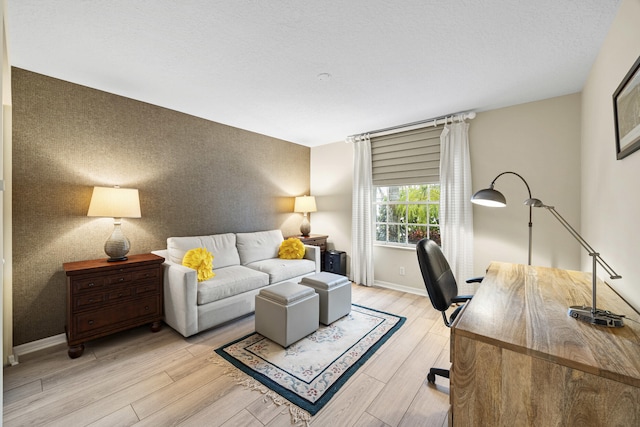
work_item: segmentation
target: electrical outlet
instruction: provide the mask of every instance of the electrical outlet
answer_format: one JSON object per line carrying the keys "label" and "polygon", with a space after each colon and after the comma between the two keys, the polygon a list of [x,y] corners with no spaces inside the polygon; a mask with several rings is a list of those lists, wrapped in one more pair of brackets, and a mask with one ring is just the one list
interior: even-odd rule
{"label": "electrical outlet", "polygon": [[399,269],[399,274],[402,276],[406,275],[405,274],[405,267],[401,266]]}

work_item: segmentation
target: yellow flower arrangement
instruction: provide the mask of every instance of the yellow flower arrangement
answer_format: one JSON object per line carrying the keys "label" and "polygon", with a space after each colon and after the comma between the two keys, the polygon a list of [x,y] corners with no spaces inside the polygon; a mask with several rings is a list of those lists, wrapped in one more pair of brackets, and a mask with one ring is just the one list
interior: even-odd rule
{"label": "yellow flower arrangement", "polygon": [[213,271],[213,260],[214,256],[204,248],[196,248],[188,251],[184,256],[182,264],[187,267],[197,270],[197,277],[199,282],[213,278],[216,275]]}
{"label": "yellow flower arrangement", "polygon": [[281,243],[278,254],[279,258],[284,259],[303,259],[305,252],[305,248],[303,243],[297,238],[291,237]]}

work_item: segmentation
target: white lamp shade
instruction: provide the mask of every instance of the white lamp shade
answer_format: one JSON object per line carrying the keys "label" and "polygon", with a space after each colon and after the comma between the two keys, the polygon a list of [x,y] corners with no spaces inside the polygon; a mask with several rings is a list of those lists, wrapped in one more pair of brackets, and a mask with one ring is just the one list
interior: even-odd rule
{"label": "white lamp shade", "polygon": [[139,199],[139,194],[137,189],[126,189],[114,187],[94,187],[92,196],[87,216],[94,217],[132,218],[141,218],[141,213]]}
{"label": "white lamp shade", "polygon": [[315,197],[313,196],[308,196],[304,195],[306,196],[295,197],[294,212],[300,213],[317,212]]}

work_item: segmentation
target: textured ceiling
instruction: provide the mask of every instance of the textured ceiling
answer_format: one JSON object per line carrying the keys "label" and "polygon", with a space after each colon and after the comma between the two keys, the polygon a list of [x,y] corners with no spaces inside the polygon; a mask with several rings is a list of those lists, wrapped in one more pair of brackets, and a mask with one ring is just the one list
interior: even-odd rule
{"label": "textured ceiling", "polygon": [[[135,0],[7,0],[10,62],[14,66],[311,147],[342,140],[349,135],[468,110],[482,111],[580,91],[618,8],[619,0],[384,0],[271,0]],[[328,72],[330,78],[318,78]]]}

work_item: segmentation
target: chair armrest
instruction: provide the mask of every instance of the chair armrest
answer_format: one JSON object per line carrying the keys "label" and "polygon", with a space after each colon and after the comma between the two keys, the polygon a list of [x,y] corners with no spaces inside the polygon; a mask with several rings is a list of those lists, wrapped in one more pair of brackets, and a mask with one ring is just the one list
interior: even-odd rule
{"label": "chair armrest", "polygon": [[[452,302],[455,303],[463,303],[471,299],[472,299],[473,295],[459,295],[453,298],[452,297]],[[481,283],[484,277],[473,277],[475,278],[470,278],[466,280],[466,283]]]}

